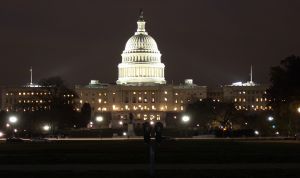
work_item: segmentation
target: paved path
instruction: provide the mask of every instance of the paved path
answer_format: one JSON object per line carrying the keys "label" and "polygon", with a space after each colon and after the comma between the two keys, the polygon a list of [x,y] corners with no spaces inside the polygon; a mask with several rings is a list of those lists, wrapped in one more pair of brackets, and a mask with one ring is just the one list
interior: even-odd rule
{"label": "paved path", "polygon": [[[144,170],[148,170],[149,166],[148,164],[82,164],[84,165],[76,164],[56,164],[54,165],[0,165],[0,171],[24,171],[28,172],[41,171],[96,171],[123,171]],[[265,170],[267,169],[272,170],[276,169],[277,170],[298,170],[300,167],[300,163],[288,163],[284,164],[280,163],[269,164],[261,163],[254,163],[252,164],[159,164],[155,166],[155,170]]]}

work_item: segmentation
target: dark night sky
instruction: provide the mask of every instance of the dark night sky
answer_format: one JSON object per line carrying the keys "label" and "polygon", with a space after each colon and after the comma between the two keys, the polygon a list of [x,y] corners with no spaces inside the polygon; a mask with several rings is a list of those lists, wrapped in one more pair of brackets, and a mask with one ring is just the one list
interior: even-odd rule
{"label": "dark night sky", "polygon": [[279,64],[280,60],[291,54],[300,55],[300,1],[294,0],[198,0],[115,0],[99,1],[54,0],[50,1],[32,0],[0,0],[0,85],[15,85],[24,84],[29,81],[29,67],[33,66],[35,80],[56,75],[62,76],[70,84],[86,84],[91,79],[98,79],[102,82],[114,83],[117,79],[117,65],[121,60],[121,54],[129,37],[135,32],[138,13],[140,7],[144,7],[144,16],[147,22],[146,28],[150,35],[155,39],[162,54],[162,61],[166,66],[166,79],[169,84],[173,79],[176,84],[187,78],[193,78],[195,82],[201,85],[208,85],[227,84],[240,80],[246,81],[249,77],[250,64],[254,65],[254,81],[261,83],[269,82],[269,67]]}

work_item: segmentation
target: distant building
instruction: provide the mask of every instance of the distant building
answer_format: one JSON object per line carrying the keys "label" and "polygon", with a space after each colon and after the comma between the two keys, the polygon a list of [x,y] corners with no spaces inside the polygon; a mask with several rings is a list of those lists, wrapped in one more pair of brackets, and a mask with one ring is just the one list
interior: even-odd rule
{"label": "distant building", "polygon": [[[22,86],[2,87],[0,92],[1,94],[1,109],[2,111],[11,112],[29,112],[46,110],[50,110],[55,87],[49,87],[41,86],[32,82],[32,69],[30,69],[31,76],[31,80],[29,84]],[[64,97],[66,97],[66,101],[71,101],[74,96],[72,95],[74,94],[65,94]]]}
{"label": "distant building", "polygon": [[1,110],[3,110],[9,112],[13,111],[14,112],[23,111],[21,112],[31,111],[44,110],[48,110],[49,108],[49,103],[51,102],[50,98],[51,92],[49,92],[48,88],[43,87],[36,85],[24,85],[26,86],[8,87],[3,87],[1,93],[2,97]]}
{"label": "distant building", "polygon": [[265,95],[266,91],[269,87],[269,85],[263,84],[256,84],[252,81],[249,81],[245,83],[240,82],[234,83],[230,85],[226,85],[218,87],[219,88],[208,89],[208,97],[211,98],[217,102],[230,102],[234,103],[236,109],[239,110],[253,111],[270,110],[272,109],[271,106],[267,106],[268,101]]}

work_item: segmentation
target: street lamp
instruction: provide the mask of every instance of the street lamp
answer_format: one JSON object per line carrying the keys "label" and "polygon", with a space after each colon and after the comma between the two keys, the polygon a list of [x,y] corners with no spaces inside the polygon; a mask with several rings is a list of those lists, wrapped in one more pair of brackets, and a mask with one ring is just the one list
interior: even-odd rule
{"label": "street lamp", "polygon": [[274,119],[274,117],[270,116],[268,117],[268,121],[272,122]]}
{"label": "street lamp", "polygon": [[103,120],[103,116],[97,116],[96,119],[97,122],[102,122]]}
{"label": "street lamp", "polygon": [[184,128],[183,132],[184,130],[184,135],[187,136],[188,134],[188,129],[187,131],[188,127],[187,129],[188,124],[186,124],[190,121],[190,117],[187,115],[183,115],[182,118],[182,122],[184,123],[183,130]]}
{"label": "street lamp", "polygon": [[42,127],[44,131],[49,131],[51,127],[49,125],[45,125]]}
{"label": "street lamp", "polygon": [[18,120],[16,116],[10,116],[9,118],[9,122],[13,124],[17,122]]}
{"label": "street lamp", "polygon": [[103,116],[96,116],[95,120],[97,120],[95,121],[99,123],[99,129],[100,127],[99,131],[100,131],[99,135],[100,133],[99,137],[101,138],[102,136],[102,132],[101,128],[102,124],[101,125],[100,123],[102,123],[104,120]]}
{"label": "street lamp", "polygon": [[297,112],[300,113],[300,105],[297,109]]}
{"label": "street lamp", "polygon": [[10,124],[11,122],[12,128],[12,136],[15,137],[15,132],[18,130],[14,129],[13,125],[14,127],[14,125],[18,120],[19,119],[15,116],[10,116],[9,119]]}
{"label": "street lamp", "polygon": [[190,117],[186,115],[182,116],[182,120],[185,124],[186,123],[190,121]]}

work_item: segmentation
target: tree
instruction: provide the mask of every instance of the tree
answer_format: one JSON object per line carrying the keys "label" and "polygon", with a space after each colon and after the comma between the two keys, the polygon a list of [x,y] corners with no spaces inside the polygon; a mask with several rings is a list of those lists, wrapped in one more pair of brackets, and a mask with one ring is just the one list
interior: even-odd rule
{"label": "tree", "polygon": [[191,118],[191,122],[192,126],[196,126],[202,130],[205,131],[218,129],[221,127],[228,128],[226,129],[231,129],[231,124],[232,126],[231,120],[232,116],[235,111],[234,105],[232,103],[216,102],[211,99],[207,98],[209,99],[203,99],[201,102],[199,99],[187,105],[186,112]]}
{"label": "tree", "polygon": [[86,127],[87,125],[91,120],[91,111],[92,111],[91,107],[89,103],[84,103],[81,109],[81,116],[79,121],[78,124],[79,127]]}
{"label": "tree", "polygon": [[78,115],[75,110],[75,99],[78,97],[75,91],[69,88],[65,83],[60,77],[52,77],[44,79],[43,79],[39,81],[39,85],[46,87],[51,94],[50,93],[49,99],[51,100],[49,112],[48,110],[48,117],[53,127],[61,128],[65,128],[70,127],[77,124],[76,123],[76,122]]}
{"label": "tree", "polygon": [[298,130],[298,128],[300,117],[299,113],[297,113],[297,109],[300,105],[300,57],[293,55],[288,57],[281,61],[279,66],[271,67],[270,77],[271,85],[267,92],[267,96],[269,99],[269,105],[271,105],[278,120],[278,125],[282,131],[282,132],[286,132],[290,135]]}

